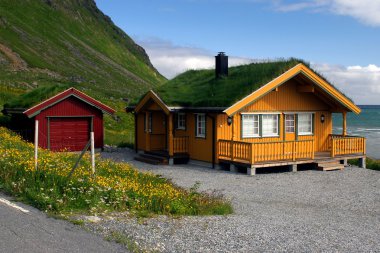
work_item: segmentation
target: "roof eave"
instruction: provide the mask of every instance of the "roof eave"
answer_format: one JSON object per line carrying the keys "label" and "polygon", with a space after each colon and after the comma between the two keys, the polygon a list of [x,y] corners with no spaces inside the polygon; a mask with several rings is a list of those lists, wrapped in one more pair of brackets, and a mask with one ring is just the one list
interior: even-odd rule
{"label": "roof eave", "polygon": [[[112,116],[116,111],[110,107],[98,101],[97,101],[89,96],[72,87],[40,103],[28,109],[23,112],[26,116],[30,118],[34,117],[40,113],[41,111],[51,107],[64,100],[68,98],[69,97],[73,96],[82,101],[102,111],[103,113],[108,114]],[[60,99],[59,96],[63,96]],[[95,100],[95,103],[91,102]]]}
{"label": "roof eave", "polygon": [[326,92],[327,92],[346,109],[357,114],[361,113],[361,109],[357,106],[354,103],[338,90],[330,84],[324,80],[308,67],[301,63],[300,63],[295,66],[281,75],[277,77],[257,90],[235,103],[223,111],[225,113],[229,116],[232,116],[241,110],[248,105],[253,103],[284,83],[298,74],[302,73]]}

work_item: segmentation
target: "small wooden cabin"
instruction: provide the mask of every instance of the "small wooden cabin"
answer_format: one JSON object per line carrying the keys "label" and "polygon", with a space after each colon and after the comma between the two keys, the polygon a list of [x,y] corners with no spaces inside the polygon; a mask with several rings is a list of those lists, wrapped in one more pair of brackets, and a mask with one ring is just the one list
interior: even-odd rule
{"label": "small wooden cabin", "polygon": [[[325,170],[342,168],[338,161],[343,161],[349,158],[360,158],[363,163],[365,156],[365,138],[347,135],[346,116],[348,112],[360,113],[361,109],[346,96],[304,63],[293,59],[285,61],[258,63],[228,68],[228,57],[220,53],[216,58],[216,70],[189,71],[180,75],[155,91],[150,91],[134,106],[127,107],[127,111],[134,113],[136,134],[135,146],[140,155],[137,159],[149,162],[159,162],[159,155],[167,158],[170,164],[184,157],[218,166],[223,164],[230,165],[230,170],[234,170],[239,166],[246,166],[248,174],[254,174],[257,167],[288,166],[295,171],[298,164],[313,163]],[[338,135],[332,133],[332,113],[339,113],[343,115],[343,132]]]}
{"label": "small wooden cabin", "polygon": [[[39,121],[38,138],[38,143],[40,147],[56,151],[66,150],[67,151],[82,151],[90,139],[90,132],[94,131],[94,140],[95,148],[103,148],[104,143],[103,114],[106,113],[112,115],[116,112],[111,108],[85,94],[74,88],[70,88],[26,110],[19,110],[6,109],[12,114],[23,111],[23,117],[18,117],[17,126],[14,126],[15,130],[21,130],[21,134],[26,131],[34,133],[35,121]],[[28,138],[32,141],[34,138]]]}

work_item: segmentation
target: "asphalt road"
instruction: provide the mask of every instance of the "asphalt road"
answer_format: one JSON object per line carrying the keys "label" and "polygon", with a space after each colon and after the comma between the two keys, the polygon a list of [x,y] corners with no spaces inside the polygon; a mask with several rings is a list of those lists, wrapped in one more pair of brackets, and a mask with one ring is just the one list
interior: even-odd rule
{"label": "asphalt road", "polygon": [[77,226],[65,221],[47,217],[45,213],[29,206],[13,202],[16,206],[10,206],[6,203],[9,198],[0,193],[0,252],[27,252],[29,253],[52,252],[128,252],[122,245],[109,242],[98,236],[90,233]]}

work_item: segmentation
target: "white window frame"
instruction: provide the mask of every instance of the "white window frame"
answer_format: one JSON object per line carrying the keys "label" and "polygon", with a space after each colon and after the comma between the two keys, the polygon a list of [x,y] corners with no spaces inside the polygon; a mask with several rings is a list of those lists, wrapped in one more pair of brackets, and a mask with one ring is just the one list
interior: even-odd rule
{"label": "white window frame", "polygon": [[[196,116],[196,120],[195,124],[196,130],[196,137],[201,138],[206,138],[206,115],[203,113],[198,113],[200,114],[195,114]],[[203,123],[200,127],[200,129],[198,126],[199,122]],[[201,129],[201,131],[198,130]],[[202,119],[204,120],[201,120]]]}
{"label": "white window frame", "polygon": [[[296,127],[296,123],[295,125],[296,120],[296,116],[295,114],[291,114],[287,113],[288,114],[284,114],[285,124],[285,133],[295,133]],[[291,120],[287,119],[288,116],[293,116],[293,119]],[[287,122],[292,122],[292,125],[290,126],[287,125]],[[288,131],[288,127],[293,129],[293,131]]]}
{"label": "white window frame", "polygon": [[[280,132],[279,126],[279,122],[280,118],[279,115],[282,113],[276,112],[248,112],[246,113],[241,113],[242,120],[241,131],[242,138],[247,138],[274,137],[278,137],[280,136],[279,132]],[[244,128],[245,128],[244,121],[245,115],[257,115],[258,128],[258,132],[256,135],[255,133],[251,135],[247,134]],[[268,115],[276,116],[276,128],[277,132],[272,134],[264,134],[263,123],[263,119],[264,115]],[[254,124],[251,124],[252,128]]]}
{"label": "white window frame", "polygon": [[[297,126],[296,125],[297,129],[297,134],[301,136],[306,135],[313,135],[314,125],[312,124],[314,124],[313,120],[314,116],[312,115],[315,113],[298,113]],[[308,115],[310,116],[310,120],[311,124],[310,122],[311,127],[310,131],[306,132],[300,131],[300,127],[302,127],[300,121],[300,116],[302,115]]]}
{"label": "white window frame", "polygon": [[[242,119],[242,138],[251,138],[260,137],[260,118],[258,114],[249,113],[245,113],[241,115]],[[254,130],[253,133],[254,134],[248,134],[246,130],[245,132],[245,127],[252,127],[254,128],[255,121],[256,121],[258,126],[257,129],[257,133],[254,133]],[[252,122],[251,124],[247,126],[245,125],[246,123],[248,124],[251,122],[246,122],[251,120],[247,118],[250,116],[254,116],[252,118]]]}
{"label": "white window frame", "polygon": [[180,130],[185,130],[186,128],[186,114],[184,113],[178,113],[177,116],[177,129]]}
{"label": "white window frame", "polygon": [[[279,137],[279,114],[269,113],[264,113],[266,114],[262,114],[262,121],[260,126],[262,127],[261,131],[262,135],[262,137]],[[275,116],[276,118],[276,125],[275,123],[276,129],[276,133],[266,134],[264,134],[264,116]]]}

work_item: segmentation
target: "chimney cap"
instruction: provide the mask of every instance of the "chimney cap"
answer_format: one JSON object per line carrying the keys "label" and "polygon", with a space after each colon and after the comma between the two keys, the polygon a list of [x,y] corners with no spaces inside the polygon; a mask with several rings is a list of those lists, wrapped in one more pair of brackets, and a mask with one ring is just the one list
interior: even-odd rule
{"label": "chimney cap", "polygon": [[225,55],[225,52],[221,52],[223,51],[219,52],[218,51],[218,55]]}

